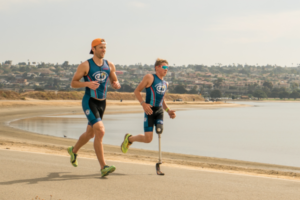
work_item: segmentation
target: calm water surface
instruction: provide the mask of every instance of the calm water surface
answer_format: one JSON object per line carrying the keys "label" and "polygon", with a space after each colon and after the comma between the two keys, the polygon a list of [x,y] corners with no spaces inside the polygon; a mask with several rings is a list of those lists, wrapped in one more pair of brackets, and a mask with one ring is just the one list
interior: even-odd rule
{"label": "calm water surface", "polygon": [[[253,107],[188,110],[177,111],[177,119],[171,120],[165,114],[164,131],[162,138],[162,151],[187,154],[252,161],[300,167],[300,144],[299,121],[300,103],[279,103],[241,102],[245,104],[253,105]],[[64,135],[70,138],[78,139],[85,130],[87,123],[84,115],[74,115],[72,116],[42,117],[18,120],[10,123],[11,126],[37,133],[62,137]],[[133,134],[139,134],[143,133],[143,122],[144,118],[142,113],[136,114],[104,115],[104,121],[106,132],[104,139],[104,144],[120,145],[126,132]],[[155,134],[152,143],[148,144],[136,143],[131,147],[152,150],[157,150],[158,146],[157,134]]]}

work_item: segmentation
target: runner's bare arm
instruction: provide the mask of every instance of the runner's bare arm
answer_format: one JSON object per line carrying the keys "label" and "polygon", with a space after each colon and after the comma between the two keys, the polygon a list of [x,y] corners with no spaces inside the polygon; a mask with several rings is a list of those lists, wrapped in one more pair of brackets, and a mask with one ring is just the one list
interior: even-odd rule
{"label": "runner's bare arm", "polygon": [[[177,111],[173,110],[168,110],[167,112],[172,120],[173,119],[176,117],[176,113],[175,112]],[[165,98],[163,101],[163,108],[165,111],[168,107],[165,101]]]}
{"label": "runner's bare arm", "polygon": [[[177,111],[173,110],[168,110],[168,113],[171,119],[174,119],[176,116],[175,112]],[[163,104],[163,108],[165,111],[168,107],[166,103],[165,98],[163,100],[162,106]],[[167,84],[168,86],[168,83]]]}
{"label": "runner's bare arm", "polygon": [[143,79],[137,87],[134,92],[135,95],[137,99],[140,103],[144,100],[143,99],[141,95],[141,91],[145,88],[150,86],[153,81],[153,75],[149,74],[148,74],[146,75],[145,75]]}
{"label": "runner's bare arm", "polygon": [[111,62],[108,61],[108,62],[110,69],[109,79],[112,87],[115,89],[120,89],[121,87],[121,85],[119,84],[115,71],[116,73],[115,65]]}
{"label": "runner's bare arm", "polygon": [[[163,96],[163,101],[162,105],[164,110],[166,110],[168,107],[165,101],[165,98]],[[167,83],[167,88],[168,86],[168,81]]]}
{"label": "runner's bare arm", "polygon": [[154,78],[153,75],[149,74],[148,74],[146,75],[145,75],[143,79],[137,87],[134,92],[135,95],[139,102],[142,103],[143,108],[144,110],[147,115],[151,115],[153,112],[151,108],[152,106],[150,104],[146,104],[143,99],[141,95],[141,92],[144,88],[149,87],[150,87],[152,83]]}
{"label": "runner's bare arm", "polygon": [[71,82],[71,86],[72,88],[76,88],[89,87],[89,88],[94,90],[98,88],[99,87],[99,83],[97,81],[85,82],[81,82],[80,80],[82,77],[87,75],[89,69],[89,65],[88,61],[84,61],[86,62],[81,63],[78,67],[76,72],[75,73]]}

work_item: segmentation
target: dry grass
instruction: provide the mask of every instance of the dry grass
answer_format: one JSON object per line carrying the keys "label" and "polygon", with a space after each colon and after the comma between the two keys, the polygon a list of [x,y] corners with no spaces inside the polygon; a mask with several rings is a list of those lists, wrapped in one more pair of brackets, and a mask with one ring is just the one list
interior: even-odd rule
{"label": "dry grass", "polygon": [[81,100],[84,94],[84,92],[79,92],[75,91],[69,92],[51,92],[37,91],[33,91],[31,92],[26,92],[21,94],[20,93],[21,97],[34,99],[45,100]]}
{"label": "dry grass", "polygon": [[21,97],[19,93],[12,91],[1,91],[0,89],[0,100],[21,100]]}
{"label": "dry grass", "polygon": [[[28,99],[47,100],[81,100],[84,95],[84,92],[73,91],[69,92],[65,92],[61,91],[62,92],[38,91],[34,91],[22,93],[20,94],[16,92],[10,91],[0,91],[0,100],[24,100]],[[177,99],[181,99],[184,101],[193,101],[194,98],[196,102],[197,101],[204,101],[204,99],[201,95],[183,94],[173,94],[167,93],[165,96],[165,100],[170,101],[176,100]],[[110,100],[121,100],[119,99],[128,100],[134,100],[136,99],[134,93],[118,92],[108,92],[107,95],[107,99]],[[145,93],[142,93],[143,98],[145,98]]]}

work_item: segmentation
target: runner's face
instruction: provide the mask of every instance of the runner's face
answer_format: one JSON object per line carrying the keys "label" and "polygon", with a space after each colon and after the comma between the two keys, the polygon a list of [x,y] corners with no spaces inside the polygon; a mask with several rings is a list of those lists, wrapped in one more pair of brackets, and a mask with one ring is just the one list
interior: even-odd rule
{"label": "runner's face", "polygon": [[99,44],[101,45],[96,45],[98,46],[94,47],[94,55],[100,59],[104,58],[104,56],[106,52],[106,44]]}
{"label": "runner's face", "polygon": [[160,74],[158,75],[164,76],[162,77],[166,76],[166,75],[168,71],[168,69],[163,69],[162,66],[168,66],[168,64],[166,63],[162,63],[161,65],[156,67],[156,72]]}

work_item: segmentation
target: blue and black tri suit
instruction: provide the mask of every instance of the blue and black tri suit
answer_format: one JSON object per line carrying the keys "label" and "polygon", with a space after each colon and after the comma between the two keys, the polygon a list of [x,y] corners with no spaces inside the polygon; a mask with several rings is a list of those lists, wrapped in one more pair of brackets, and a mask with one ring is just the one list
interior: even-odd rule
{"label": "blue and black tri suit", "polygon": [[[100,85],[99,86],[96,90],[93,90],[87,87],[86,86],[85,94],[82,101],[82,107],[85,114],[88,119],[89,123],[89,125],[93,125],[97,122],[102,120],[106,105],[107,83],[109,78],[110,70],[110,68],[107,61],[103,59],[103,65],[101,66],[96,65],[96,64],[92,58],[88,60],[89,66],[89,70],[88,74],[84,77],[85,82],[96,81],[98,81]],[[103,100],[96,100],[98,99],[105,99]]]}
{"label": "blue and black tri suit", "polygon": [[167,82],[163,80],[162,80],[155,74],[153,74],[154,79],[153,82],[150,87],[146,88],[146,99],[145,103],[149,104],[153,107],[150,108],[154,111],[151,115],[143,114],[145,115],[144,122],[144,131],[147,132],[152,132],[153,130],[153,126],[159,124],[163,125],[163,109],[162,105],[165,93],[167,89]]}

